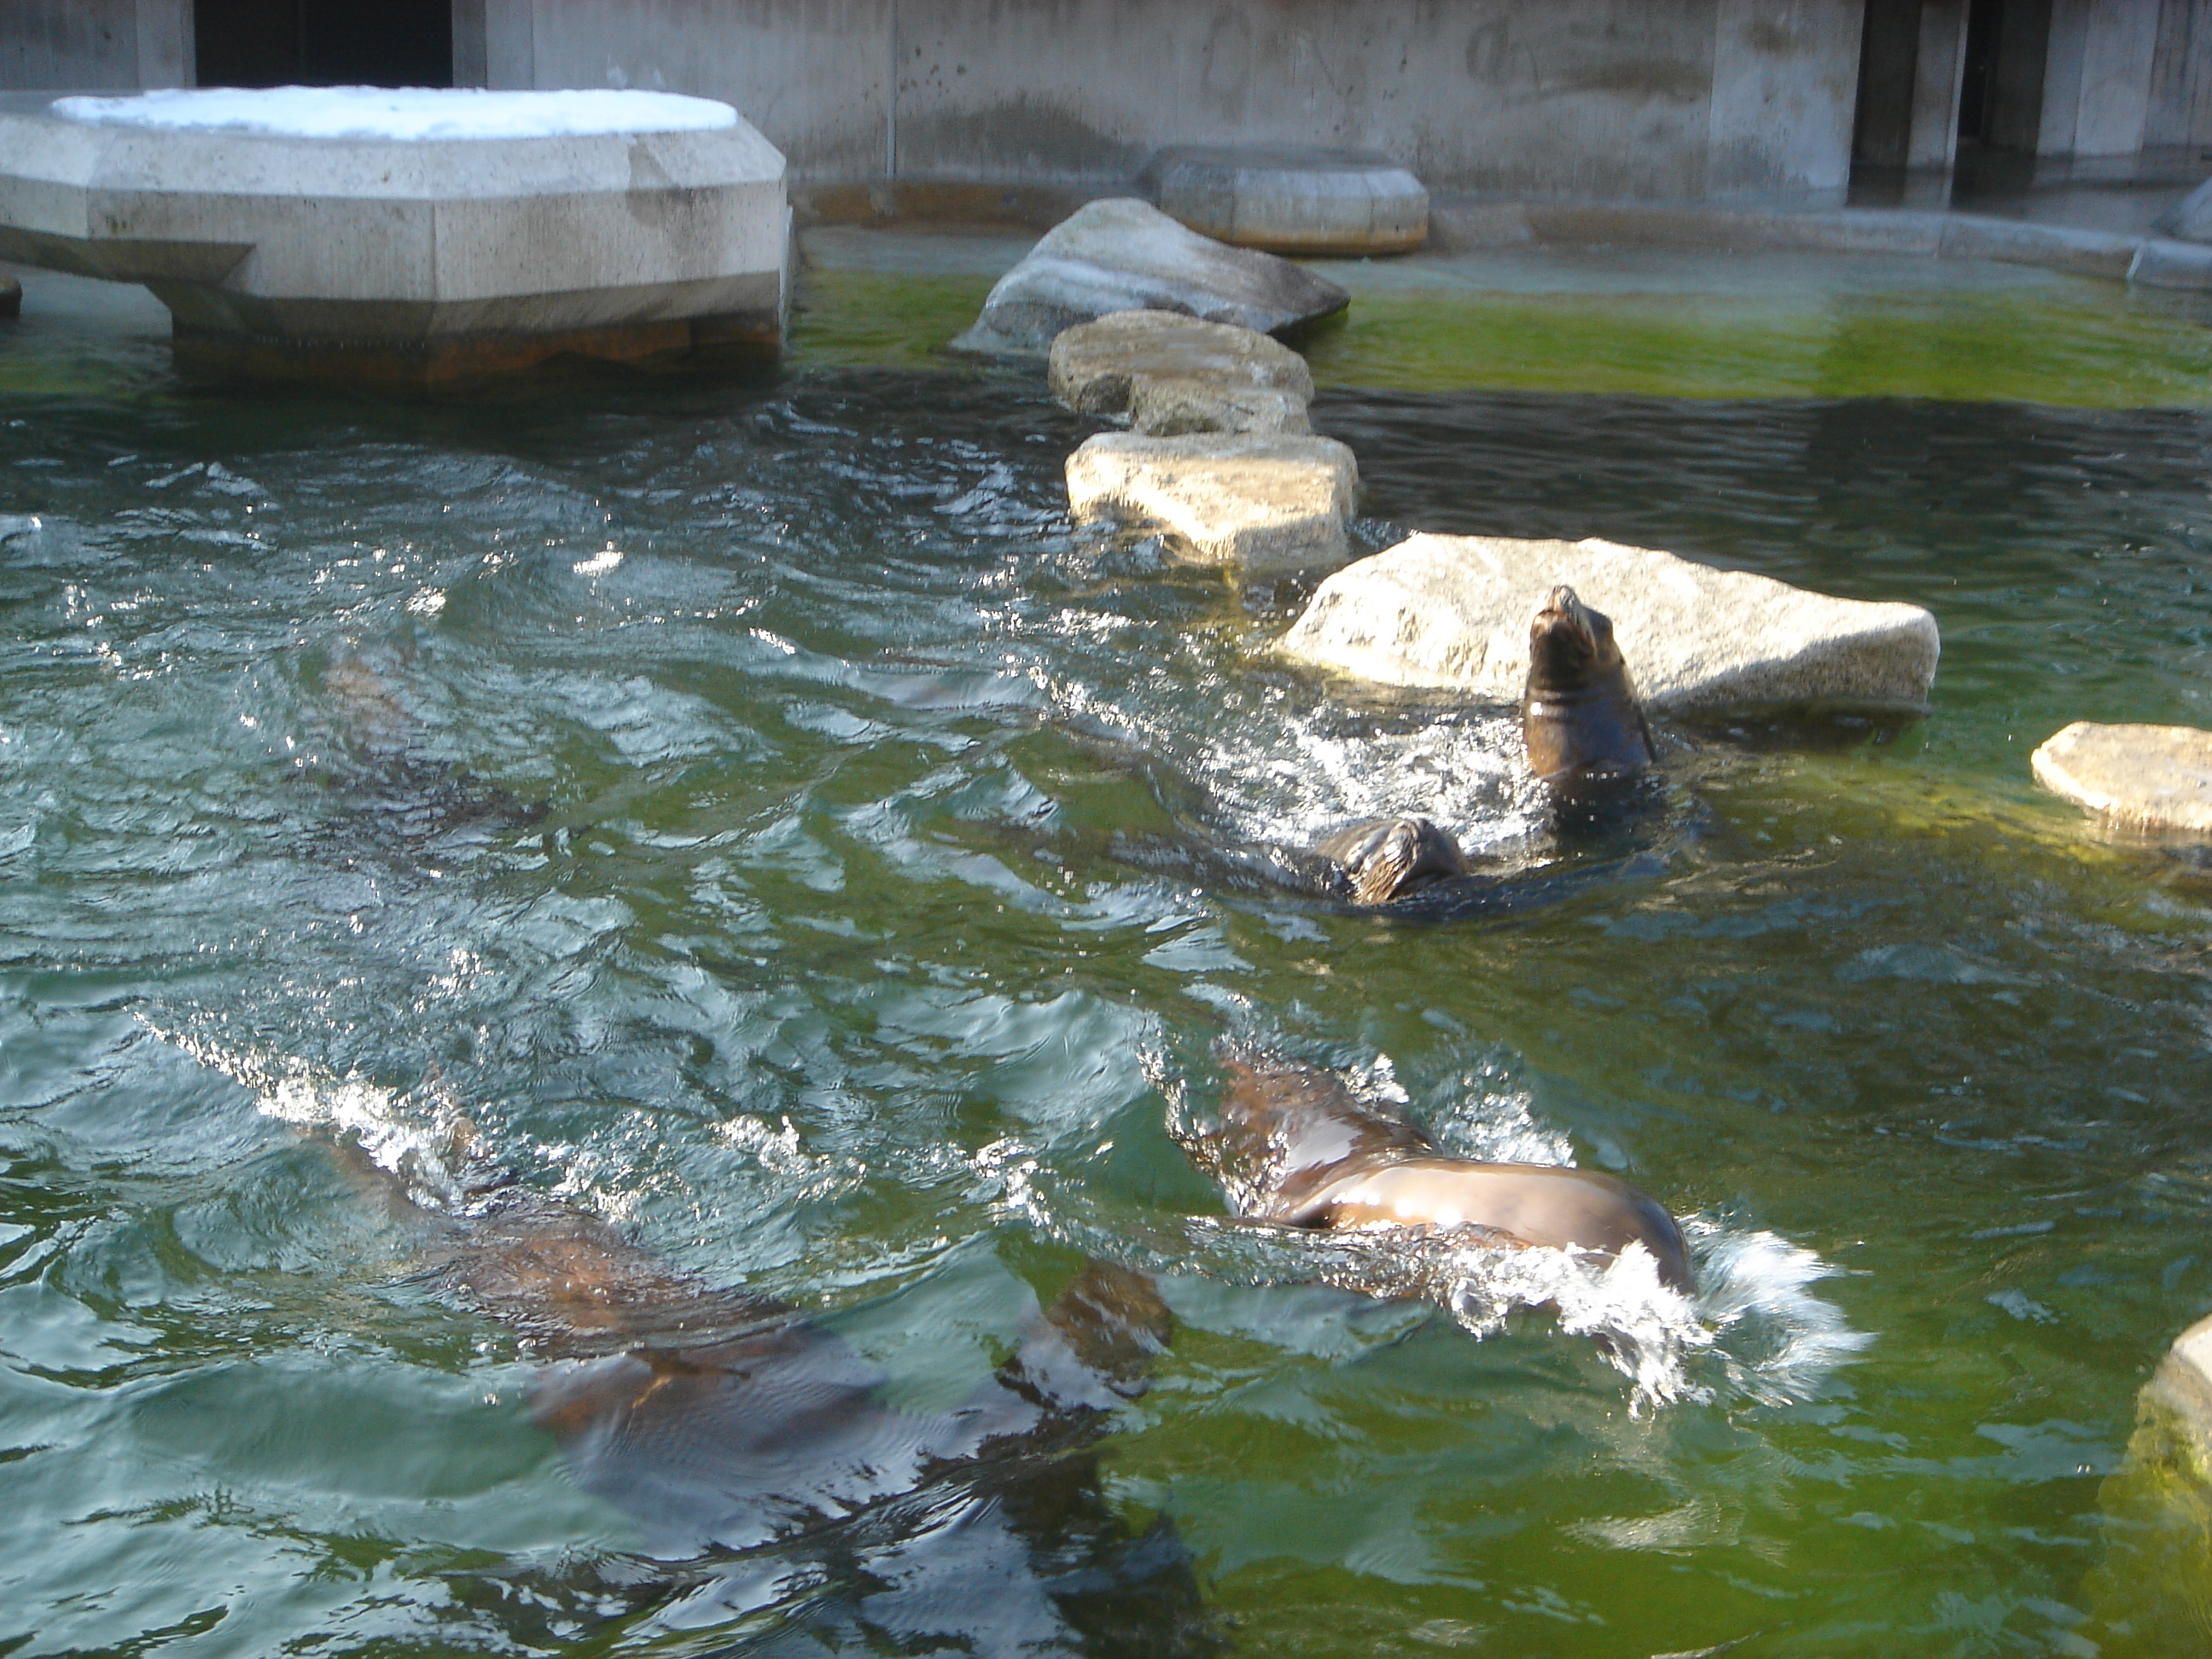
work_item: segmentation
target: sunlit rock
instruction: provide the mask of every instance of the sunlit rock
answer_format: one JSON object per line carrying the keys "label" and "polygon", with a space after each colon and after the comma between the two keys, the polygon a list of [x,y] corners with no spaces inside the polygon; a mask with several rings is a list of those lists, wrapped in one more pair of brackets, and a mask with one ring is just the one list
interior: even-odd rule
{"label": "sunlit rock", "polygon": [[951,343],[956,349],[986,354],[1040,355],[1067,327],[1112,313],[1133,309],[1160,309],[1269,333],[1341,309],[1349,301],[1344,290],[1273,255],[1231,247],[1192,232],[1146,203],[1133,198],[1110,198],[1088,204],[1050,231],[993,288],[976,324]]}
{"label": "sunlit rock", "polygon": [[1310,373],[1301,356],[1256,331],[1158,310],[1119,312],[1063,331],[1050,344],[1048,374],[1054,396],[1078,412],[1127,416],[1134,430],[1156,436],[1205,432],[1304,433],[1309,429],[1305,409],[1314,390]]}
{"label": "sunlit rock", "polygon": [[2163,1656],[2212,1651],[2212,1318],[2191,1326],[2176,1340],[2138,1396],[2136,1424],[2124,1462],[2101,1486],[2103,1558],[2086,1577],[2083,1588],[2089,1616],[2078,1629],[2083,1651],[2116,1659],[2165,1659]]}
{"label": "sunlit rock", "polygon": [[1428,192],[1412,173],[1376,152],[1258,146],[1177,148],[1162,151],[1146,167],[1145,178],[1162,210],[1195,231],[1231,244],[1287,254],[1353,256],[1408,252],[1423,246],[1428,234]]}
{"label": "sunlit rock", "polygon": [[1333,440],[1310,435],[1213,435],[1164,438],[1115,433],[1093,436],[1068,458],[1066,471],[1072,511],[1078,520],[1102,517],[1166,532],[1178,551],[1199,562],[1258,569],[1317,568],[1343,559],[1358,473],[1352,451]]}
{"label": "sunlit rock", "polygon": [[2212,732],[2184,726],[2075,722],[2054,735],[2035,751],[2031,761],[2035,777],[2045,787],[2096,814],[2115,829],[2148,833],[2212,834]]}
{"label": "sunlit rock", "polygon": [[1324,582],[1279,647],[1291,659],[1383,685],[1452,690],[1492,702],[1517,699],[1528,669],[1529,623],[1553,585],[1568,584],[1587,604],[1610,617],[1644,705],[1656,710],[1813,705],[1906,709],[1923,707],[1940,653],[1935,618],[1917,605],[1832,599],[1752,574],[1717,570],[1662,552],[1590,539],[1577,543],[1420,534],[1338,572]]}

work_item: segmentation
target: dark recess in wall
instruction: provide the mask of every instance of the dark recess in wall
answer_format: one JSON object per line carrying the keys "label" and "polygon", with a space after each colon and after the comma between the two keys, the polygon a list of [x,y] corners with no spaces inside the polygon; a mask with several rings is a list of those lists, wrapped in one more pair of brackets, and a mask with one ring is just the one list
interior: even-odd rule
{"label": "dark recess in wall", "polygon": [[193,0],[198,82],[201,86],[345,85],[447,87],[453,83],[453,0]]}

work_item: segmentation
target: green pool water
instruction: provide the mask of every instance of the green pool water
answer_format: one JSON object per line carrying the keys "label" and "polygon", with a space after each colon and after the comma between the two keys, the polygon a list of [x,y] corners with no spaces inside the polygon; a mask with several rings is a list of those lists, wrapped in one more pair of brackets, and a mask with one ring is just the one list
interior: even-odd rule
{"label": "green pool water", "polygon": [[[1364,544],[1409,530],[1610,537],[1847,595],[1928,605],[1945,641],[1929,716],[1889,730],[1668,729],[1664,798],[1628,860],[1560,903],[1497,922],[1417,928],[1207,882],[1144,851],[1173,831],[1287,841],[1376,810],[1430,809],[1480,846],[1547,849],[1505,710],[1368,705],[1283,671],[1267,653],[1307,589],[1228,584],[1065,521],[1060,462],[1090,428],[1051,404],[1035,371],[948,367],[933,349],[988,276],[817,277],[782,372],[750,380],[591,375],[435,404],[204,391],[176,382],[145,314],[37,310],[0,349],[0,1649],[24,1654],[763,1654],[866,1650],[868,1620],[1012,1651],[1044,1556],[947,1555],[942,1533],[826,1529],[795,1553],[680,1566],[647,1559],[641,1518],[585,1488],[527,1404],[552,1362],[424,1273],[425,1238],[325,1149],[349,1132],[418,1170],[457,1110],[524,1183],[618,1225],[684,1273],[778,1296],[840,1334],[905,1410],[956,1406],[1091,1256],[1155,1270],[1176,1325],[1143,1397],[1116,1406],[1089,1492],[1196,1590],[1212,1638],[1235,1655],[2160,1655],[2204,1636],[2195,1486],[2127,1459],[2140,1387],[2172,1335],[2212,1307],[2212,885],[2190,860],[2101,843],[2028,779],[2027,752],[2073,718],[2212,723],[2212,427],[2196,406],[2201,325],[2110,286],[1996,278],[1963,295],[1863,294],[1860,368],[1829,338],[1783,361],[1669,264],[1661,301],[1526,270],[1456,350],[1519,366],[1450,378],[1383,294],[1315,344],[1317,424],[1359,455]],[[1222,1208],[1163,1127],[1173,1101],[1204,1106],[1229,1033],[1322,1064],[1389,1075],[1451,1146],[1547,1147],[1630,1179],[1698,1224],[1714,1340],[1662,1406],[1536,1310],[1480,1342],[1441,1311],[1304,1284],[1295,1248],[1239,1250],[1187,1220]],[[1155,1653],[1157,1607],[1131,1589],[1092,1620],[1092,1652]]]}

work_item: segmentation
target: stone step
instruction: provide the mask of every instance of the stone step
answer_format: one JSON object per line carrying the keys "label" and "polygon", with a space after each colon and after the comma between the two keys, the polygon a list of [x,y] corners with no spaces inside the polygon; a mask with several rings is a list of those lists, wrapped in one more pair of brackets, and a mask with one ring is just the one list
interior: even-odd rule
{"label": "stone step", "polygon": [[1252,147],[1176,147],[1158,152],[1140,176],[1163,211],[1196,232],[1232,245],[1293,255],[1352,257],[1410,252],[1425,245],[1429,229],[1429,193],[1411,172],[1382,155],[1370,151],[1255,146]]}
{"label": "stone step", "polygon": [[2212,836],[2212,732],[2185,726],[2076,722],[2061,730],[2035,750],[2031,762],[2034,776],[2043,786],[2097,815],[2113,829],[2153,835]]}
{"label": "stone step", "polygon": [[1314,391],[1310,371],[1299,355],[1258,331],[1158,310],[1119,312],[1063,331],[1053,342],[1048,356],[1048,380],[1055,397],[1077,412],[1127,418],[1137,432],[1158,436],[1208,431],[1303,433],[1309,429],[1306,408]]}
{"label": "stone step", "polygon": [[1102,517],[1168,532],[1175,551],[1195,562],[1273,571],[1322,569],[1344,559],[1358,473],[1352,451],[1331,439],[1309,435],[1214,435],[1161,438],[1111,432],[1090,438],[1069,457],[1065,468],[1072,513],[1078,521]]}
{"label": "stone step", "polygon": [[1935,618],[1918,605],[1832,599],[1748,573],[1719,571],[1662,551],[1589,540],[1577,543],[1419,534],[1329,576],[1278,647],[1290,659],[1380,684],[1458,692],[1476,700],[1510,703],[1521,696],[1528,666],[1529,623],[1553,586],[1564,583],[1613,622],[1616,636],[1644,706],[1655,712],[1803,705],[1916,710],[1924,706],[1941,647]]}
{"label": "stone step", "polygon": [[1345,290],[1273,255],[1229,246],[1192,232],[1146,202],[1121,197],[1089,203],[1051,230],[993,289],[975,324],[951,343],[952,349],[979,354],[1042,356],[1062,331],[1108,313],[1134,309],[1164,310],[1270,333],[1342,309],[1349,301]]}

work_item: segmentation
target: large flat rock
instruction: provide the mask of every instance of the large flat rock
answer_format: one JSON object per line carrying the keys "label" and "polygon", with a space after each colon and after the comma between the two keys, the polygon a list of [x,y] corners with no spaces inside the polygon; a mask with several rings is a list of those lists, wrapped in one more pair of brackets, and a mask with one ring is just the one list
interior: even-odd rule
{"label": "large flat rock", "polygon": [[1301,356],[1256,331],[1161,311],[1132,309],[1068,328],[1051,342],[1048,375],[1055,397],[1078,412],[1127,417],[1134,430],[1156,436],[1204,432],[1305,432],[1313,384]]}
{"label": "large flat rock", "polygon": [[1935,618],[1920,606],[1832,599],[1752,574],[1717,570],[1662,552],[1591,539],[1576,543],[1420,534],[1336,573],[1325,581],[1278,647],[1294,660],[1384,685],[1456,691],[1488,702],[1517,700],[1527,672],[1528,623],[1553,586],[1564,583],[1610,618],[1644,703],[1654,711],[1812,704],[1874,708],[1923,708],[1940,651]]}
{"label": "large flat rock", "polygon": [[2155,833],[2212,836],[2212,732],[2184,726],[2075,722],[2049,738],[2031,757],[2034,777],[2046,787],[2099,815],[2116,828]]}
{"label": "large flat rock", "polygon": [[788,231],[782,155],[724,103],[656,94],[275,89],[174,92],[58,100],[52,108],[0,112],[0,258],[148,285],[173,312],[180,356],[235,349],[244,364],[317,363],[380,379],[514,366],[557,349],[623,356],[727,340],[774,346],[780,336]]}
{"label": "large flat rock", "polygon": [[1315,569],[1343,560],[1358,474],[1352,452],[1335,441],[1316,436],[1215,435],[1165,438],[1111,432],[1090,438],[1068,458],[1066,470],[1072,513],[1079,520],[1104,517],[1167,532],[1179,551],[1197,562],[1262,570]]}
{"label": "large flat rock", "polygon": [[1287,254],[1353,256],[1411,252],[1427,240],[1429,194],[1413,173],[1376,152],[1253,145],[1249,147],[1178,147],[1162,151],[1149,163],[1143,176],[1162,210],[1194,230],[1231,244]]}
{"label": "large flat rock", "polygon": [[1344,290],[1272,254],[1231,247],[1192,232],[1149,204],[1135,198],[1112,198],[1090,203],[1049,231],[992,289],[976,324],[952,343],[954,349],[994,355],[1042,355],[1064,329],[1114,312],[1156,308],[1269,333],[1341,309],[1349,301]]}

